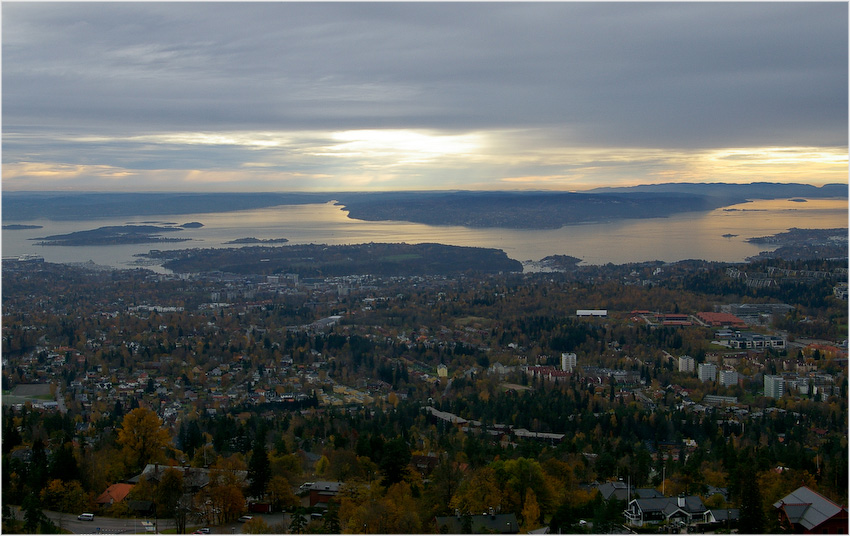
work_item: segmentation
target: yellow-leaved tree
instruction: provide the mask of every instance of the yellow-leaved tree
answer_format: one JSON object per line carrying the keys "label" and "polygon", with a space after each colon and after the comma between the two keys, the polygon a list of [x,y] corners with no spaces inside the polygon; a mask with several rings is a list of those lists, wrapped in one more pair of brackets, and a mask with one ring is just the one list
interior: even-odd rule
{"label": "yellow-leaved tree", "polygon": [[527,488],[524,501],[524,505],[521,514],[523,531],[527,533],[539,527],[540,510],[535,493],[531,488]]}
{"label": "yellow-leaved tree", "polygon": [[153,411],[147,408],[138,408],[133,410],[124,417],[121,427],[118,432],[118,444],[123,447],[123,451],[128,468],[139,473],[148,463],[164,462],[165,458],[164,448],[172,442],[168,431],[162,427],[162,421]]}

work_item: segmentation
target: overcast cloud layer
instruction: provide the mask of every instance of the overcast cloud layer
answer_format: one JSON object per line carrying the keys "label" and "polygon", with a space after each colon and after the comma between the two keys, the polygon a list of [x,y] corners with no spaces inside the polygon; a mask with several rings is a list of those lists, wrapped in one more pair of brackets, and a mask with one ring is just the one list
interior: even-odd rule
{"label": "overcast cloud layer", "polygon": [[155,3],[3,3],[3,190],[304,190],[586,188],[595,186],[684,181],[750,182],[763,180],[820,184],[847,181],[848,5],[843,3]]}

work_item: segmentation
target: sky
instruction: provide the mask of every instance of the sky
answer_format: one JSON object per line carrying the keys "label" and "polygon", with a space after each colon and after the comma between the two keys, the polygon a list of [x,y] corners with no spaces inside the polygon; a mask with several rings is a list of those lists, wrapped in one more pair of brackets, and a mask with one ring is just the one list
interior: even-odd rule
{"label": "sky", "polygon": [[569,190],[673,182],[755,182],[848,183],[848,6],[847,2],[661,3],[627,2],[457,3],[203,2],[2,2],[2,190],[189,191]]}

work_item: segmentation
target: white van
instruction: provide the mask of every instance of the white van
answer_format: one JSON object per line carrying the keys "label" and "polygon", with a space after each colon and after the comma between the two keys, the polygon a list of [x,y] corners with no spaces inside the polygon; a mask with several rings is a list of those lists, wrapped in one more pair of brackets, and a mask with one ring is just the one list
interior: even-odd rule
{"label": "white van", "polygon": [[93,521],[94,519],[94,514],[90,513],[83,513],[78,516],[78,520],[89,521]]}

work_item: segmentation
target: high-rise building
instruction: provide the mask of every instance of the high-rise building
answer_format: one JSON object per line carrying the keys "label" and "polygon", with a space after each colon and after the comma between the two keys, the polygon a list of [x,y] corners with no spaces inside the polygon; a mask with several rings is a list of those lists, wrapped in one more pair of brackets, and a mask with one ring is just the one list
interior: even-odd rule
{"label": "high-rise building", "polygon": [[733,370],[721,370],[719,376],[719,381],[720,385],[725,386],[732,386],[737,384],[739,376],[737,372]]}
{"label": "high-rise building", "polygon": [[784,380],[782,376],[774,375],[764,375],[764,396],[777,399],[784,395]]}
{"label": "high-rise building", "polygon": [[703,382],[716,381],[717,375],[717,366],[712,363],[703,363],[698,365],[698,378]]}
{"label": "high-rise building", "polygon": [[573,371],[577,365],[577,355],[574,353],[562,353],[561,359],[562,371],[569,372],[573,372]]}
{"label": "high-rise building", "polygon": [[679,358],[678,368],[679,372],[694,372],[696,369],[696,363],[694,358],[690,356],[684,355]]}

